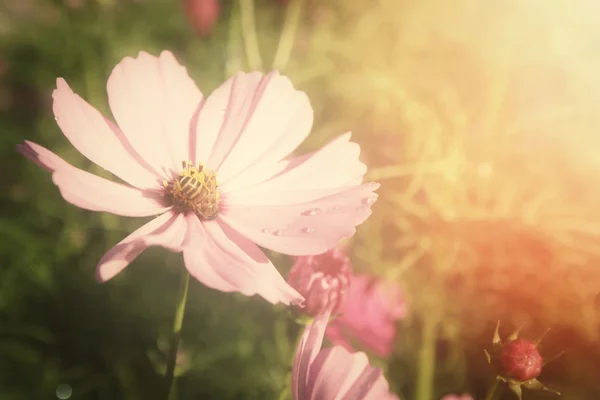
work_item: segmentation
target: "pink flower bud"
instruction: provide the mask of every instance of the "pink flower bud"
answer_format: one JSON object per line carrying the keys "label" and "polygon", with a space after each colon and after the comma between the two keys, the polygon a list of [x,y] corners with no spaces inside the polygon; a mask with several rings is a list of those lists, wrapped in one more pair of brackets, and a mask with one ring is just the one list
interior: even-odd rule
{"label": "pink flower bud", "polygon": [[523,382],[538,377],[541,372],[543,364],[543,360],[538,350],[537,345],[533,342],[519,338],[517,339],[508,341],[503,344],[499,354],[499,359],[501,371],[504,376]]}
{"label": "pink flower bud", "polygon": [[304,313],[313,317],[331,308],[333,314],[338,312],[345,297],[349,282],[351,270],[350,261],[341,250],[333,249],[319,255],[297,257],[288,277],[288,283],[301,294],[305,297],[304,308],[300,309]]}
{"label": "pink flower bud", "polygon": [[191,25],[200,36],[206,37],[211,33],[219,17],[221,10],[220,0],[184,0],[184,8]]}

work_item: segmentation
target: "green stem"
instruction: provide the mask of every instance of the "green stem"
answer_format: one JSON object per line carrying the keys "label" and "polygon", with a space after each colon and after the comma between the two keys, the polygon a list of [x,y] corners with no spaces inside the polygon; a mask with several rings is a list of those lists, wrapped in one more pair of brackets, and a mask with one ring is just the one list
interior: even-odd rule
{"label": "green stem", "polygon": [[278,46],[273,63],[273,68],[283,72],[289,60],[291,55],[296,34],[301,18],[305,0],[291,0],[287,8],[283,27]]}
{"label": "green stem", "polygon": [[301,340],[304,333],[304,328],[301,328],[296,338],[292,348],[291,365],[289,373],[287,375],[286,380],[283,387],[278,400],[285,400],[293,398],[291,391],[292,374],[292,370],[296,352]]}
{"label": "green stem", "polygon": [[490,388],[485,398],[485,400],[493,400],[495,393],[499,385],[499,380],[497,379],[495,379],[493,384]]}
{"label": "green stem", "polygon": [[422,342],[419,352],[418,375],[416,393],[416,400],[433,400],[433,386],[435,367],[435,357],[436,333],[437,325],[435,319],[431,316],[425,316],[423,322]]}
{"label": "green stem", "polygon": [[255,19],[255,8],[253,0],[240,0],[240,13],[242,33],[245,48],[248,61],[248,67],[252,70],[262,70],[262,61],[257,37],[257,33]]}
{"label": "green stem", "polygon": [[227,47],[227,59],[225,67],[225,78],[227,79],[231,77],[239,71],[243,70],[243,51],[241,43],[242,35],[240,31],[240,8],[238,3],[233,3],[231,13],[228,24]]}
{"label": "green stem", "polygon": [[173,384],[175,368],[183,321],[186,302],[187,298],[189,283],[189,274],[185,268],[182,268],[181,272],[179,289],[177,299],[173,327],[173,335],[171,339],[169,354],[166,370],[165,379],[166,389],[166,400],[168,400],[171,392],[171,388]]}

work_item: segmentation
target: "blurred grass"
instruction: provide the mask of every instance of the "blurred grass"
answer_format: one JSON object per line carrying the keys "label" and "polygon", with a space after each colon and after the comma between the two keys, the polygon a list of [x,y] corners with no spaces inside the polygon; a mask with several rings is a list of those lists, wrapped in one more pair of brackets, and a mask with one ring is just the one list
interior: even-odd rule
{"label": "blurred grass", "polygon": [[[506,329],[529,321],[523,335],[532,337],[549,327],[555,328],[544,341],[546,356],[565,350],[566,355],[548,365],[540,379],[572,400],[600,398],[598,324],[594,300],[600,286],[598,235],[600,229],[597,144],[600,114],[593,112],[600,98],[598,5],[591,1],[493,1],[387,0],[363,2],[307,0],[285,73],[310,96],[316,116],[313,133],[300,150],[313,150],[339,134],[351,129],[373,178],[382,181],[381,195],[372,215],[349,244],[355,268],[399,281],[406,293],[412,313],[399,327],[398,347],[387,368],[390,385],[407,399],[413,399],[423,317],[434,315],[437,322],[435,395],[468,392],[480,399],[495,377],[483,354],[498,319]],[[219,22],[209,38],[196,37],[180,3],[168,0],[81,1],[79,8],[58,0],[8,0],[0,6],[0,216],[0,399],[51,398],[59,384],[68,383],[80,399],[145,399],[153,397],[159,380],[147,355],[170,324],[181,257],[152,248],[115,280],[100,286],[93,279],[96,262],[113,245],[142,222],[80,210],[64,202],[47,174],[15,153],[15,145],[25,139],[39,142],[78,166],[108,176],[73,150],[52,119],[50,94],[59,76],[93,105],[109,115],[104,86],[113,66],[123,57],[145,50],[155,54],[164,48],[173,51],[205,94],[238,69],[248,69],[238,2],[223,1]],[[179,398],[277,399],[288,369],[297,328],[280,308],[272,308],[259,299],[218,293],[197,284],[191,286],[183,339],[192,368],[180,379]],[[260,57],[267,70],[275,55],[287,8],[282,1],[255,1]],[[284,273],[289,266],[288,258],[274,255],[274,260]],[[526,392],[525,399],[543,398],[541,394]],[[512,399],[507,389],[500,398]]]}

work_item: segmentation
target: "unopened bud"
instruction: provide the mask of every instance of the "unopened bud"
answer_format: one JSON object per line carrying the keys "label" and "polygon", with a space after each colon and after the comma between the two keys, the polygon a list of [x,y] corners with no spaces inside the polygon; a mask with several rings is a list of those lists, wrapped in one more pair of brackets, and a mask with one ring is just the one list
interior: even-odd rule
{"label": "unopened bud", "polygon": [[301,294],[305,297],[305,302],[301,312],[311,316],[315,316],[331,308],[333,314],[338,312],[343,302],[349,285],[351,266],[348,258],[341,250],[333,249],[319,255],[297,257],[288,277],[288,283]]}
{"label": "unopened bud", "polygon": [[529,341],[524,339],[518,338],[519,333],[522,327],[518,329],[503,343],[499,334],[499,321],[492,340],[493,348],[493,353],[485,351],[486,356],[489,363],[497,365],[500,374],[495,378],[501,381],[507,383],[509,388],[513,391],[519,400],[522,400],[522,387],[534,390],[539,390],[560,395],[560,393],[543,385],[537,378],[541,373],[543,366],[552,360],[544,361],[538,349],[538,345],[548,331],[547,331],[535,341]]}
{"label": "unopened bud", "polygon": [[185,0],[183,1],[186,14],[190,23],[198,35],[205,37],[211,33],[219,17],[221,10],[220,0]]}
{"label": "unopened bud", "polygon": [[500,351],[499,359],[501,370],[504,376],[523,382],[538,377],[542,371],[543,361],[542,357],[535,343],[519,338],[517,339],[508,341],[504,343]]}

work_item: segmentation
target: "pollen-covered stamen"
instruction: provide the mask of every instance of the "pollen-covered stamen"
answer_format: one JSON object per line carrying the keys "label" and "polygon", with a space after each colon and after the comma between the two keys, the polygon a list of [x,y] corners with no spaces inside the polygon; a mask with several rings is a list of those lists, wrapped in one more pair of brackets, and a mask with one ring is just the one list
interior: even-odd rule
{"label": "pollen-covered stamen", "polygon": [[215,172],[200,164],[195,168],[192,163],[183,161],[182,164],[182,170],[177,178],[164,182],[165,190],[165,196],[174,206],[177,211],[182,212],[192,211],[200,218],[204,220],[212,220],[218,216],[219,208],[219,194],[218,185]]}

